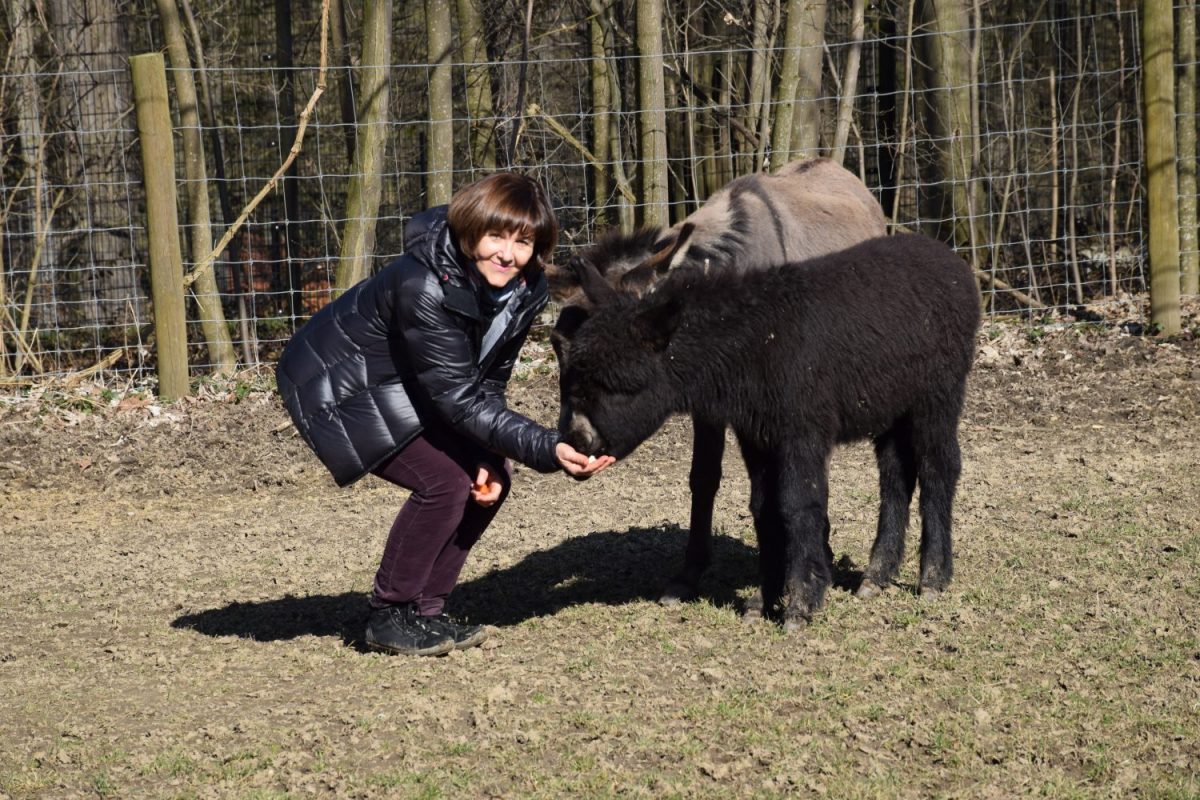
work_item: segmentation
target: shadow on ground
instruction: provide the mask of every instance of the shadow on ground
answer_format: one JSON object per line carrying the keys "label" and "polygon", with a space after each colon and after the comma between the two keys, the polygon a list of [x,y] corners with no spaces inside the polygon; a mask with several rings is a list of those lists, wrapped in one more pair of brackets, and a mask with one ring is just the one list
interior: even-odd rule
{"label": "shadow on ground", "polygon": [[[448,611],[473,622],[507,627],[535,617],[550,615],[568,607],[585,604],[619,605],[631,602],[656,599],[681,562],[687,534],[676,525],[651,528],[632,528],[625,532],[599,532],[573,538],[547,550],[531,553],[519,562],[458,585]],[[172,627],[190,629],[214,637],[235,636],[262,641],[281,641],[307,635],[340,637],[348,644],[357,644],[366,618],[366,595],[357,591],[334,595],[289,596],[261,602],[236,602],[223,607],[184,615],[172,621]],[[718,607],[740,606],[739,591],[757,584],[757,550],[731,537],[715,536],[713,565],[701,586],[701,596]]]}

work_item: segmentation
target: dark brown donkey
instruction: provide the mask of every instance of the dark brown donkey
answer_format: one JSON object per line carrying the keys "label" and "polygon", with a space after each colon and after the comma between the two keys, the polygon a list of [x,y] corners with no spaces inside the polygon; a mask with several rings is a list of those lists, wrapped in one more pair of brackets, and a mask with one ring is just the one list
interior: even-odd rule
{"label": "dark brown donkey", "polygon": [[[713,195],[701,208],[670,229],[645,229],[630,235],[610,232],[572,259],[592,265],[617,292],[635,299],[647,294],[671,271],[682,266],[740,272],[761,270],[835,252],[886,234],[885,216],[877,200],[855,175],[829,159],[815,158],[791,162],[773,174],[759,173],[738,178]],[[663,591],[661,602],[671,603],[696,597],[700,578],[711,562],[713,504],[720,483],[726,421],[693,413],[693,452],[689,483],[692,496],[690,529],[683,567]],[[562,376],[569,364],[573,334],[592,312],[592,303],[581,290],[574,265],[548,269],[551,293],[563,308],[551,337]],[[561,420],[565,422],[572,415],[568,396],[561,394]]]}

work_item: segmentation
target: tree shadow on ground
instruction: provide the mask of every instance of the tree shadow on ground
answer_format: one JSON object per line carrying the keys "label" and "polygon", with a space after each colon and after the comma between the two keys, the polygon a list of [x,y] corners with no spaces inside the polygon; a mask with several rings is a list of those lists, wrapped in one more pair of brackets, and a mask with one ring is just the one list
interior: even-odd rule
{"label": "tree shadow on ground", "polygon": [[[687,533],[674,525],[651,528],[634,527],[625,532],[598,532],[572,538],[546,550],[533,552],[512,566],[496,570],[458,585],[450,601],[449,612],[473,622],[507,627],[573,606],[591,603],[613,605],[656,599],[682,562]],[[348,592],[336,595],[287,596],[260,602],[235,602],[223,607],[182,615],[171,622],[173,628],[190,629],[213,637],[234,636],[262,641],[286,640],[306,635],[339,637],[349,645],[357,645],[365,622],[367,605],[365,593]],[[757,549],[729,536],[714,536],[712,568],[702,581],[700,597],[718,607],[740,606],[739,591],[757,586]]]}

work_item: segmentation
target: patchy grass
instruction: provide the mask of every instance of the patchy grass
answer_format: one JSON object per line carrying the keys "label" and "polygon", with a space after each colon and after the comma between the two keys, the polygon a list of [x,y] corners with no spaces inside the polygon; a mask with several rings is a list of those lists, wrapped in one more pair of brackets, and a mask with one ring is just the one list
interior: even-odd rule
{"label": "patchy grass", "polygon": [[[865,603],[850,592],[873,539],[877,485],[869,447],[847,447],[834,458],[830,512],[840,582],[811,626],[799,636],[739,619],[758,571],[745,482],[731,443],[717,509],[716,560],[698,601],[667,608],[653,601],[683,552],[690,428],[674,420],[622,465],[585,484],[518,471],[512,500],[469,561],[451,610],[495,628],[485,647],[432,660],[390,658],[359,647],[364,604],[384,536],[404,494],[368,481],[344,491],[330,487],[265,392],[209,386],[210,398],[161,408],[98,390],[33,408],[15,403],[0,409],[0,478],[0,798],[93,797],[649,798],[827,796],[845,798],[1200,798],[1200,433],[1197,429],[1197,346],[1190,339],[1164,343],[1047,327],[1032,337],[998,324],[986,332],[963,423],[964,472],[956,515],[956,578],[950,590],[932,603],[915,596],[916,554],[910,551],[896,588]],[[514,386],[513,406],[548,423],[556,413],[553,377],[538,364]],[[919,542],[919,520],[913,517],[909,551]]]}

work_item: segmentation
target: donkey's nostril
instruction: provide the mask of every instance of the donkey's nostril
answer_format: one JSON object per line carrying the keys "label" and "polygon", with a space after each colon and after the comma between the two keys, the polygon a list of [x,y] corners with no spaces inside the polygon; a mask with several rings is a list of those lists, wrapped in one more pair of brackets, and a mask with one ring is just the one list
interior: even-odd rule
{"label": "donkey's nostril", "polygon": [[577,412],[573,412],[562,431],[564,441],[581,453],[590,454],[600,454],[603,450],[603,443],[597,431],[586,416]]}

